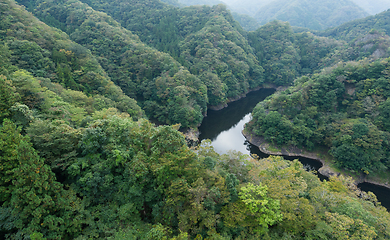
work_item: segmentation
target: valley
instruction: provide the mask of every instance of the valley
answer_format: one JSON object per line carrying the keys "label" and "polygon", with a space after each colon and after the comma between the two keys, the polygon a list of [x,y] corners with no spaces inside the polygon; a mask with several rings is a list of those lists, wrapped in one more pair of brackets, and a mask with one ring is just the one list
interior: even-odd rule
{"label": "valley", "polygon": [[[390,39],[387,22],[388,10],[374,16],[358,15],[356,20],[335,21],[331,28],[324,23],[316,30],[310,30],[303,25],[275,20],[258,25],[245,15],[234,15],[226,5],[208,6],[189,1],[129,0],[74,0],[52,1],[0,0],[0,193],[0,238],[5,239],[337,239],[390,239],[390,216],[382,196],[360,190],[355,184],[357,176],[385,184],[389,181],[390,153],[389,103],[390,85]],[[282,149],[304,149],[315,152],[321,150],[329,159],[331,168],[343,173],[325,180],[310,170],[307,164],[287,157],[264,155],[246,141],[241,133],[244,127],[244,133],[266,140],[270,153]],[[200,132],[201,143],[188,146],[183,131]],[[360,185],[365,191],[379,187]],[[356,9],[342,5],[349,11],[360,13]],[[243,26],[236,20],[237,16],[246,22]],[[331,4],[333,10],[340,6]]]}

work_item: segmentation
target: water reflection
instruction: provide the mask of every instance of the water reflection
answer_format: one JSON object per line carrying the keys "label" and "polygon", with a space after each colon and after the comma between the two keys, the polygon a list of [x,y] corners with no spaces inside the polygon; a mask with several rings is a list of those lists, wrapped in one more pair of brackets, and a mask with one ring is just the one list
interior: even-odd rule
{"label": "water reflection", "polygon": [[[215,151],[221,154],[225,153],[229,150],[234,150],[239,151],[243,153],[249,154],[250,153],[248,149],[247,145],[245,145],[245,138],[241,132],[244,127],[244,124],[250,121],[251,114],[247,114],[237,123],[230,127],[230,128],[213,135],[217,135],[211,138],[212,142],[212,146],[214,147]],[[206,139],[208,138],[203,136],[205,135],[201,135],[202,139]]]}
{"label": "water reflection", "polygon": [[261,89],[258,91],[248,93],[246,97],[236,102],[229,103],[228,107],[218,111],[209,110],[200,127],[199,126],[200,136],[200,140],[207,139],[211,140],[215,149],[218,153],[224,153],[230,149],[240,151],[244,153],[250,153],[244,144],[245,140],[241,133],[244,124],[250,120],[250,114],[257,103],[263,100],[268,96],[274,93],[275,89]]}
{"label": "water reflection", "polygon": [[[245,123],[249,122],[251,117],[251,112],[258,102],[262,101],[268,96],[274,93],[275,89],[262,89],[258,91],[249,93],[247,97],[235,102],[230,103],[228,107],[219,111],[208,110],[208,116],[203,121],[201,126],[199,128],[201,134],[200,135],[199,140],[210,139],[215,150],[217,152],[221,154],[225,153],[229,150],[234,150],[239,151],[245,154],[255,154],[262,158],[268,157],[269,155],[263,153],[255,146],[249,143],[244,137],[241,132]],[[358,185],[362,190],[374,192],[382,203],[387,209],[390,209],[390,190],[386,188],[371,184],[364,183]],[[322,166],[321,162],[306,158],[300,157],[292,157],[282,156],[288,160],[298,159],[302,164],[308,166],[312,169],[318,170]],[[318,173],[318,177],[323,180],[328,178]]]}

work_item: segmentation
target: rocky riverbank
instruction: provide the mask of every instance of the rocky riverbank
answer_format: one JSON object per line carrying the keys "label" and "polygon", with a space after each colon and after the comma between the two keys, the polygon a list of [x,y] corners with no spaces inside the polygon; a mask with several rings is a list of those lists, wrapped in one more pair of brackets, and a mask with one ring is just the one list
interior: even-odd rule
{"label": "rocky riverbank", "polygon": [[[287,156],[298,157],[304,157],[309,159],[313,159],[315,161],[319,161],[322,163],[322,167],[317,171],[321,174],[328,177],[334,176],[338,176],[342,173],[331,168],[327,162],[319,156],[321,154],[314,152],[308,152],[293,146],[289,147],[283,147],[279,150],[275,149],[270,150],[270,144],[266,142],[264,138],[251,133],[246,132],[245,129],[241,132],[247,140],[252,144],[258,147],[260,151],[266,154],[273,155]],[[368,179],[366,175],[358,177],[353,177],[356,185],[365,182],[385,187],[390,189],[390,185],[389,182],[385,183],[382,183]]]}

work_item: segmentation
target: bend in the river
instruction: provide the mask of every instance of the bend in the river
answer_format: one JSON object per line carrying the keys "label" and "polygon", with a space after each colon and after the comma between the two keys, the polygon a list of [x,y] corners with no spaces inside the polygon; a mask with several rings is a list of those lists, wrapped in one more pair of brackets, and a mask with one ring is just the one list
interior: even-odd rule
{"label": "bend in the river", "polygon": [[[258,147],[248,142],[242,134],[244,124],[250,121],[251,113],[256,104],[274,93],[276,89],[260,89],[260,90],[248,93],[246,97],[234,102],[230,102],[227,107],[220,110],[219,111],[209,110],[200,127],[199,128],[200,133],[199,140],[210,139],[216,152],[223,154],[230,150],[234,150],[239,151],[245,154],[255,154],[262,158],[270,156],[260,151]],[[370,191],[376,194],[380,202],[388,209],[390,209],[390,189],[373,184],[365,183],[357,185],[364,191]],[[312,169],[317,170],[322,167],[322,163],[316,160],[302,157],[296,157],[282,156],[288,160],[298,159],[302,164],[308,166]],[[322,180],[328,177],[318,174],[319,178]]]}

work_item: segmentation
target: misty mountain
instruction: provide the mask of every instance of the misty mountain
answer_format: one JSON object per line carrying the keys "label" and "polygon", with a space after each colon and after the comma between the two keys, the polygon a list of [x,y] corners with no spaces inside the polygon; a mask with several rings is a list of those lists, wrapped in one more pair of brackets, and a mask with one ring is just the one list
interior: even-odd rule
{"label": "misty mountain", "polygon": [[357,38],[363,37],[365,35],[369,32],[373,32],[377,31],[382,32],[385,34],[390,35],[390,28],[389,24],[390,18],[390,11],[384,11],[384,12],[371,16],[361,19],[359,19],[345,23],[337,27],[329,29],[323,32],[318,32],[318,35],[335,38],[341,40],[351,41]]}
{"label": "misty mountain", "polygon": [[335,0],[322,1],[318,0],[296,0],[292,1],[284,0],[277,0],[263,7],[256,13],[255,18],[262,24],[264,24],[275,19],[289,22],[292,26],[306,27],[315,30],[323,30],[327,28],[339,25],[352,20],[368,16],[368,13],[363,10],[351,1],[347,0],[343,0],[339,1]]}
{"label": "misty mountain", "polygon": [[257,13],[260,8],[272,2],[274,0],[260,0],[262,1],[256,0],[224,0],[224,2],[230,6],[233,10],[233,11],[237,12],[241,14],[246,14],[253,17]]}
{"label": "misty mountain", "polygon": [[390,0],[378,0],[374,1],[366,0],[352,0],[352,1],[364,10],[370,14],[376,14],[386,10],[390,8]]}

